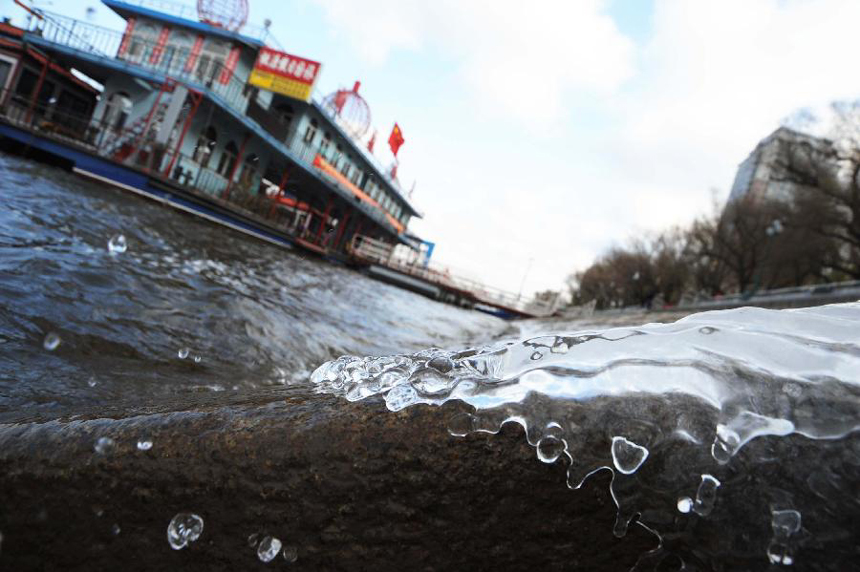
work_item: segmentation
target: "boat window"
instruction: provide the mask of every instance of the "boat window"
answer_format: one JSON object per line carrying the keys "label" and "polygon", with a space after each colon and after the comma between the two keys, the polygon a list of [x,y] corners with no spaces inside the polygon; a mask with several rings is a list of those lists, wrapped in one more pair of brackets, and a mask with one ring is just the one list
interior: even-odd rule
{"label": "boat window", "polygon": [[331,137],[330,133],[326,132],[323,137],[320,144],[320,148],[319,153],[326,159],[328,149],[330,145],[331,141]]}
{"label": "boat window", "polygon": [[184,68],[192,51],[195,40],[194,36],[184,31],[173,31],[170,36],[164,57],[162,59],[164,67],[171,73],[180,73]]}
{"label": "boat window", "polygon": [[275,109],[275,113],[277,118],[283,126],[287,129],[289,128],[292,122],[294,115],[294,110],[291,105],[282,103],[277,105]]}
{"label": "boat window", "polygon": [[238,149],[236,145],[232,140],[225,147],[222,153],[218,164],[217,171],[219,174],[228,178],[235,168],[238,154]]}
{"label": "boat window", "polygon": [[359,169],[355,169],[353,172],[352,177],[352,181],[355,185],[359,185],[362,173]]}
{"label": "boat window", "polygon": [[225,63],[230,47],[230,43],[209,39],[204,45],[199,58],[196,71],[196,75],[199,81],[206,83],[214,80],[224,67]]}
{"label": "boat window", "polygon": [[259,157],[255,154],[249,154],[244,160],[242,169],[239,180],[239,185],[246,190],[249,190],[254,180],[259,162]]}
{"label": "boat window", "polygon": [[217,133],[213,126],[209,126],[203,131],[198,140],[193,155],[192,159],[201,165],[201,167],[207,167],[217,141]]}
{"label": "boat window", "polygon": [[132,103],[127,93],[123,92],[114,92],[107,100],[102,118],[103,125],[107,128],[118,131],[124,128],[130,115],[132,108]]}
{"label": "boat window", "polygon": [[128,59],[139,63],[148,61],[154,51],[159,32],[159,28],[151,23],[143,22],[136,26],[133,31],[128,51]]}
{"label": "boat window", "polygon": [[312,144],[316,134],[318,125],[315,119],[311,121],[306,130],[304,137],[304,142],[308,144]]}
{"label": "boat window", "polygon": [[345,177],[349,178],[350,174],[351,166],[350,160],[352,159],[350,157],[346,157],[343,162],[343,165],[341,169],[341,172]]}

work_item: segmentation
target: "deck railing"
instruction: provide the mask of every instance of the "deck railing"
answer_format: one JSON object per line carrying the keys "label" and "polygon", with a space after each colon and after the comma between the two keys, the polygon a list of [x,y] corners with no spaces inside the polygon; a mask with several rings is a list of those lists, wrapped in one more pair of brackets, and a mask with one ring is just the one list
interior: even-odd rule
{"label": "deck railing", "polygon": [[199,58],[189,64],[190,46],[177,48],[169,44],[160,46],[157,41],[145,40],[138,37],[124,43],[125,33],[54,13],[45,12],[44,20],[34,20],[29,32],[35,36],[34,41],[42,40],[68,48],[86,56],[112,60],[116,66],[141,68],[152,73],[159,82],[169,77],[178,82],[187,84],[200,90],[207,90],[218,96],[238,112],[244,114],[250,93],[244,81],[238,80],[233,71],[220,62]]}
{"label": "deck railing", "polygon": [[[172,0],[117,0],[118,2],[163,13],[194,22],[201,21],[197,9],[185,3]],[[267,27],[246,23],[239,29],[234,32],[237,34],[264,43],[275,40]]]}

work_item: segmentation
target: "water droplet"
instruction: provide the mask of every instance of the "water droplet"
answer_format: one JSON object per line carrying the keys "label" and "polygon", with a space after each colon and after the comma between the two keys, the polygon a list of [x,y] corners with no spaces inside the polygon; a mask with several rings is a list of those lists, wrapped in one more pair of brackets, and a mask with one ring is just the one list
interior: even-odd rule
{"label": "water droplet", "polygon": [[277,555],[280,552],[282,544],[280,540],[274,537],[266,536],[261,540],[257,549],[257,553],[259,560],[266,563],[272,561]]}
{"label": "water droplet", "polygon": [[177,354],[179,359],[185,359],[188,357],[189,353],[189,349],[185,347],[178,349],[178,354]]}
{"label": "water droplet", "polygon": [[563,339],[560,339],[552,346],[550,351],[555,354],[565,354],[569,351],[570,347]]}
{"label": "water droplet", "polygon": [[774,564],[787,565],[792,565],[794,561],[793,552],[793,548],[790,543],[790,537],[795,533],[799,531],[801,527],[801,515],[799,511],[788,509],[790,510],[776,510],[772,511],[772,526],[774,534],[767,550],[767,555],[770,562]]}
{"label": "water droplet", "polygon": [[564,441],[552,435],[541,438],[538,442],[536,448],[538,459],[545,463],[554,463],[561,455],[565,449],[565,445]]}
{"label": "water droplet", "polygon": [[101,507],[96,505],[92,507],[93,513],[94,513],[96,517],[102,517],[104,513],[104,509]]}
{"label": "water droplet", "polygon": [[113,450],[115,444],[114,440],[109,437],[101,437],[96,440],[94,447],[94,451],[99,454],[107,454]]}
{"label": "water droplet", "polygon": [[722,424],[718,424],[717,426],[715,439],[711,449],[712,456],[719,464],[726,464],[737,451],[740,446],[740,436],[733,430]]}
{"label": "water droplet", "polygon": [[200,516],[192,513],[177,513],[170,522],[167,529],[167,538],[170,545],[174,550],[179,550],[185,548],[188,544],[197,540],[203,532],[204,522]]}
{"label": "water droplet", "polygon": [[416,391],[409,385],[401,385],[393,388],[385,394],[385,401],[389,410],[394,411],[398,411],[414,403],[418,398]]}
{"label": "water droplet", "polygon": [[288,545],[284,547],[282,553],[284,559],[289,563],[293,563],[297,561],[298,557],[298,550],[296,546]]}
{"label": "water droplet", "polygon": [[611,452],[614,465],[617,470],[623,474],[633,474],[644,463],[649,454],[648,449],[620,436],[613,436],[612,441]]}
{"label": "water droplet", "polygon": [[153,445],[153,444],[152,440],[146,439],[144,440],[139,440],[137,443],[137,449],[141,451],[147,451],[151,449]]}
{"label": "water droplet", "polygon": [[248,536],[248,545],[253,548],[256,547],[260,539],[261,534],[257,533],[254,533]]}
{"label": "water droplet", "polygon": [[688,513],[692,510],[693,504],[693,500],[689,497],[680,497],[677,502],[677,508],[679,512],[684,513]]}
{"label": "water droplet", "polygon": [[530,357],[531,360],[535,361],[539,360],[543,357],[543,353],[539,351],[535,351]]}
{"label": "water droplet", "polygon": [[712,511],[716,501],[716,494],[717,488],[721,485],[720,481],[711,475],[707,474],[703,474],[700,479],[702,479],[697,491],[693,507],[693,511],[702,516],[708,516]]}
{"label": "water droplet", "polygon": [[193,361],[196,363],[200,363],[202,359],[201,356],[194,356]]}
{"label": "water droplet", "polygon": [[118,234],[111,237],[108,243],[108,249],[110,253],[115,254],[121,254],[127,251],[127,244],[126,237],[122,234]]}
{"label": "water droplet", "polygon": [[118,536],[121,532],[121,530],[120,526],[116,523],[112,525],[111,531],[114,536]]}
{"label": "water droplet", "polygon": [[427,362],[427,366],[443,373],[447,373],[451,371],[454,367],[454,362],[450,358],[443,356],[438,356],[431,359]]}
{"label": "water droplet", "polygon": [[95,387],[98,383],[95,377],[90,377],[87,382],[88,386],[92,388],[93,387]]}
{"label": "water droplet", "polygon": [[49,332],[45,337],[43,341],[43,348],[49,351],[54,351],[61,343],[61,339],[59,335],[53,332]]}
{"label": "water droplet", "polygon": [[447,428],[450,435],[458,437],[462,437],[473,431],[473,417],[470,413],[461,412],[453,415],[448,421]]}
{"label": "water droplet", "polygon": [[709,335],[714,333],[718,330],[716,328],[708,326],[703,327],[699,328],[699,333],[706,335]]}

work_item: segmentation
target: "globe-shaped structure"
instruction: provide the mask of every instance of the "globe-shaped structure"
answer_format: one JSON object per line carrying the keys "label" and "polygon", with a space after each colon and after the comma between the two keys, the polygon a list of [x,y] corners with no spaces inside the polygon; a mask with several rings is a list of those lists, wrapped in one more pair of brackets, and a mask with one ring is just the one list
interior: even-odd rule
{"label": "globe-shaped structure", "polygon": [[341,126],[356,139],[362,139],[369,130],[371,122],[371,114],[369,106],[362,96],[358,92],[360,82],[356,81],[352,90],[342,89],[328,95],[323,100],[323,108],[333,115]]}
{"label": "globe-shaped structure", "polygon": [[197,6],[198,16],[201,21],[220,28],[235,32],[239,30],[246,24],[248,16],[249,9],[247,0],[197,0]]}

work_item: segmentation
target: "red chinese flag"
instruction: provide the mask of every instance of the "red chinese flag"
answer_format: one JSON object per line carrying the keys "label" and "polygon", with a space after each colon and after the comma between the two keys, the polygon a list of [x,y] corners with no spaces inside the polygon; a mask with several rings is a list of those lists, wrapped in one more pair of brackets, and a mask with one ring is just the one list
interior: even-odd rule
{"label": "red chinese flag", "polygon": [[397,123],[395,123],[388,141],[390,147],[394,156],[396,157],[399,149],[405,141],[403,137],[402,132]]}
{"label": "red chinese flag", "polygon": [[368,150],[372,153],[374,149],[376,138],[377,133],[375,130],[372,136],[367,145]]}

